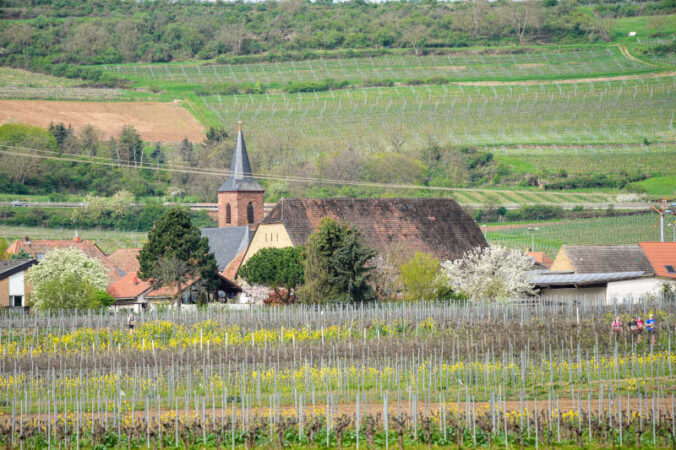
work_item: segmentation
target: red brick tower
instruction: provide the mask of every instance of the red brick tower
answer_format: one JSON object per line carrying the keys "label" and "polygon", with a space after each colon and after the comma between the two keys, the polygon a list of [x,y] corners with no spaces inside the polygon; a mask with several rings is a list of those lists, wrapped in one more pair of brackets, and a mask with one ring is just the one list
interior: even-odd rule
{"label": "red brick tower", "polygon": [[243,226],[249,226],[253,231],[264,218],[263,187],[253,178],[240,121],[235,151],[232,159],[229,177],[218,190],[218,227]]}

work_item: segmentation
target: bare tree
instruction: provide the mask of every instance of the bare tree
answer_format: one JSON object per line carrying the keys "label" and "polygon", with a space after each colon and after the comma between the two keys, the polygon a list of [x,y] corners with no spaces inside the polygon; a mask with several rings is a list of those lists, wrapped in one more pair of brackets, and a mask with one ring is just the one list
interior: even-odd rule
{"label": "bare tree", "polygon": [[241,54],[245,42],[251,36],[243,24],[231,24],[223,27],[218,35],[217,40],[226,46],[233,54],[237,55]]}
{"label": "bare tree", "polygon": [[416,24],[406,29],[403,34],[403,38],[405,42],[411,44],[414,51],[414,56],[420,56],[423,52],[425,43],[427,39],[427,30],[425,26],[421,24]]}

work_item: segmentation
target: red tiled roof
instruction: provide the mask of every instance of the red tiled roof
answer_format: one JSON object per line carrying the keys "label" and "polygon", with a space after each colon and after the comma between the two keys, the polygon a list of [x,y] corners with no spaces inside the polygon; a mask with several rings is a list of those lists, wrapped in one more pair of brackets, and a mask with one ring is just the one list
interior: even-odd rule
{"label": "red tiled roof", "polygon": [[[661,277],[676,278],[676,242],[640,242],[639,244],[655,271],[656,275]],[[668,266],[670,266],[673,272],[670,272]]]}
{"label": "red tiled roof", "polygon": [[236,279],[238,270],[243,260],[246,253],[246,249],[237,255],[226,267],[222,273],[223,276],[229,280],[233,281]]}
{"label": "red tiled roof", "polygon": [[139,248],[121,248],[108,255],[110,261],[124,272],[126,273],[137,272],[139,269],[139,264],[137,257],[141,249]]}
{"label": "red tiled roof", "polygon": [[553,263],[553,260],[543,252],[532,252],[528,251],[530,252],[526,252],[527,255],[533,258],[535,262],[543,266],[547,269],[550,269]]}
{"label": "red tiled roof", "polygon": [[130,272],[108,287],[108,293],[117,299],[127,299],[136,298],[153,287],[151,283],[138,279],[136,272]]}
{"label": "red tiled roof", "polygon": [[38,253],[42,256],[55,249],[60,249],[75,248],[79,250],[89,257],[99,259],[103,264],[108,273],[109,286],[121,278],[122,275],[101,249],[95,243],[85,240],[42,240],[28,241],[21,239],[13,242],[8,248],[7,253],[12,254],[16,254],[23,250],[39,260]]}
{"label": "red tiled roof", "polygon": [[[177,287],[172,285],[173,286],[163,286],[153,290],[146,295],[146,297],[159,298],[171,298],[175,297],[178,293]],[[199,278],[197,278],[188,281],[181,285],[184,291],[189,287],[199,280]]]}

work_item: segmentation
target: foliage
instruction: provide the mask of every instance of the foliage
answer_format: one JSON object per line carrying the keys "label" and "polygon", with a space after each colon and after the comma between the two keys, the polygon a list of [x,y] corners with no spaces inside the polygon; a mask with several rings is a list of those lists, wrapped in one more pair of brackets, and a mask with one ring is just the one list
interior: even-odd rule
{"label": "foliage", "polygon": [[266,285],[276,290],[281,287],[286,291],[281,296],[284,303],[288,303],[291,299],[294,289],[303,283],[304,279],[304,274],[302,258],[303,251],[303,247],[288,247],[284,248],[264,248],[255,253],[239,270],[239,274],[248,284],[261,284]]}
{"label": "foliage", "polygon": [[127,191],[119,191],[111,197],[98,196],[91,194],[87,195],[83,201],[84,206],[80,208],[76,208],[73,213],[73,222],[78,223],[82,220],[86,220],[99,223],[104,216],[116,220],[122,217],[128,213],[128,209],[132,206],[134,199],[134,195]]}
{"label": "foliage", "polygon": [[214,255],[209,252],[208,238],[200,236],[200,231],[191,222],[189,214],[181,208],[174,208],[166,213],[155,223],[148,236],[148,241],[141,250],[138,256],[140,267],[138,274],[141,279],[151,280],[156,287],[166,286],[175,287],[177,291],[175,299],[176,308],[180,308],[183,289],[189,280],[199,277],[207,284],[211,284],[215,282],[217,275],[217,266]]}
{"label": "foliage", "polygon": [[370,284],[371,273],[374,268],[371,264],[373,259],[376,255],[375,251],[366,246],[357,230],[352,229],[346,236],[342,244],[334,254],[333,265],[337,274],[331,280],[335,285],[338,291],[341,292],[342,301],[349,302],[360,302],[375,300],[375,294]]}
{"label": "foliage", "polygon": [[305,284],[298,291],[298,300],[305,303],[357,302],[373,299],[373,293],[368,283],[372,268],[369,264],[375,254],[372,250],[365,246],[357,230],[326,217],[321,222],[317,230],[311,234],[305,245],[304,263]]}
{"label": "foliage", "polygon": [[33,259],[33,255],[27,253],[22,247],[19,252],[11,255],[9,259],[11,260],[32,259]]}
{"label": "foliage", "polygon": [[406,262],[400,266],[401,280],[405,287],[404,299],[410,301],[431,300],[438,299],[441,292],[444,286],[439,281],[440,267],[441,269],[440,261],[428,253],[420,252],[415,252],[414,256]]}
{"label": "foliage", "polygon": [[66,249],[56,249],[45,254],[40,263],[32,267],[27,274],[32,287],[31,301],[36,308],[44,310],[80,310],[99,307],[105,305],[99,302],[106,299],[100,295],[98,291],[104,291],[108,282],[107,272],[99,259],[90,258],[77,249],[72,248]]}
{"label": "foliage", "polygon": [[7,253],[7,250],[9,246],[9,243],[7,239],[3,237],[0,237],[0,261],[4,261],[10,259],[11,259],[9,253]]}
{"label": "foliage", "polygon": [[495,245],[483,248],[479,247],[469,251],[460,259],[453,261],[443,261],[442,266],[442,272],[447,284],[455,291],[464,294],[472,301],[496,301],[522,297],[533,293],[533,288],[530,282],[529,273],[532,266],[532,259],[521,251]]}

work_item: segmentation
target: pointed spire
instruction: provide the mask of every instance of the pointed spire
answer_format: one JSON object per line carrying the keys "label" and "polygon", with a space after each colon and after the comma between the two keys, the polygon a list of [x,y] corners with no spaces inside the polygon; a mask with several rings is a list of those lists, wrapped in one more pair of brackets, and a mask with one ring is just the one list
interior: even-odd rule
{"label": "pointed spire", "polygon": [[220,192],[247,191],[263,191],[262,186],[252,177],[252,173],[244,139],[240,120],[239,124],[235,150],[233,156],[230,168],[230,173],[228,178],[218,190]]}

